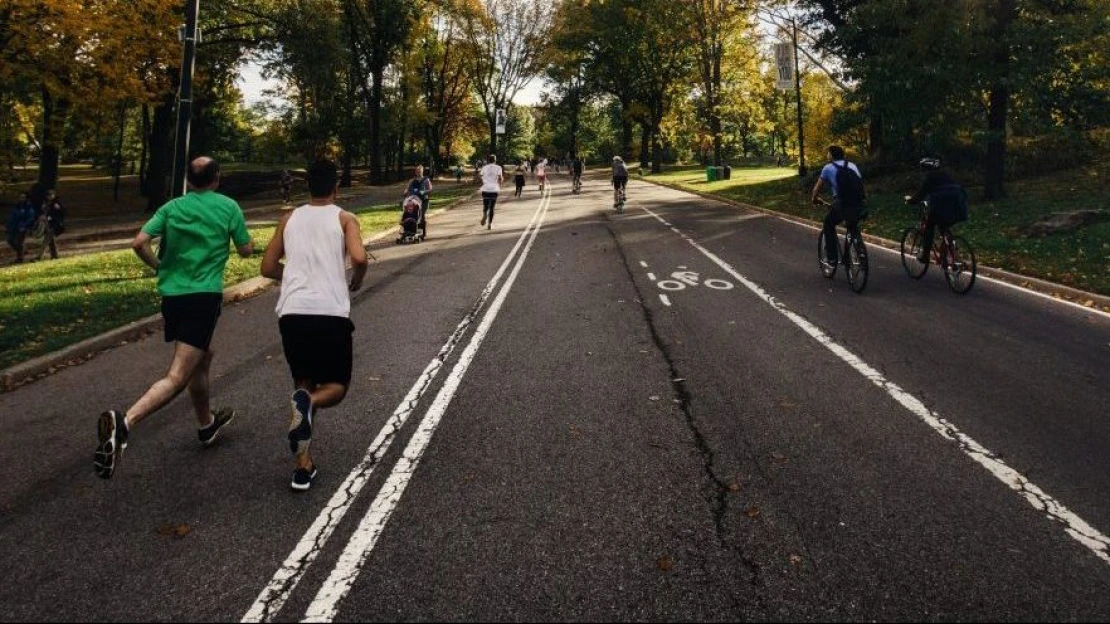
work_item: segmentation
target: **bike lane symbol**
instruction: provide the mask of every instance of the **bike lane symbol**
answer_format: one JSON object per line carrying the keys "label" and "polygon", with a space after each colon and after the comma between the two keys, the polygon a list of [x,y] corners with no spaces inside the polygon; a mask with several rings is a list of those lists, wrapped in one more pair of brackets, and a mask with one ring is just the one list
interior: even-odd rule
{"label": "bike lane symbol", "polygon": [[[704,286],[712,290],[724,291],[731,290],[735,287],[733,283],[723,279],[711,278],[702,279],[699,273],[687,270],[685,266],[680,266],[678,270],[672,273],[665,279],[657,280],[653,273],[647,273],[648,277],[662,290],[669,292],[675,292],[682,291],[688,288],[695,288],[699,286]],[[670,298],[661,292],[660,298],[664,305],[671,306]],[[642,267],[647,268],[646,262],[641,261]]]}

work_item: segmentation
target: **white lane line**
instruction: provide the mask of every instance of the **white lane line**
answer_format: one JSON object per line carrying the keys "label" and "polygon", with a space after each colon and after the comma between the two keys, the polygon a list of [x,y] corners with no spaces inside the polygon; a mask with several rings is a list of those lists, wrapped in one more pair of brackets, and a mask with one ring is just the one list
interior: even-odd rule
{"label": "white lane line", "polygon": [[347,595],[399,502],[440,422],[514,284],[517,277],[543,224],[550,201],[549,195],[543,211],[512,271],[505,281],[443,385],[394,468],[345,548],[333,570],[306,611],[304,622],[331,622],[337,614],[339,602]]}
{"label": "white lane line", "polygon": [[542,198],[531,220],[498,270],[488,283],[469,313],[462,320],[438,353],[429,363],[371,444],[361,462],[352,470],[265,588],[260,593],[241,621],[246,622],[258,622],[269,621],[280,611],[307,570],[322,550],[325,544],[356,498],[391,445],[397,434],[415,410],[419,400],[430,386],[445,362],[495,290],[527,236],[543,212],[544,204]]}
{"label": "white lane line", "polygon": [[648,268],[648,264],[644,261],[643,260],[639,261],[639,262],[643,269],[644,268]]}
{"label": "white lane line", "polygon": [[654,273],[649,272],[648,271],[647,276],[652,282],[656,281],[656,277],[654,274]]}
{"label": "white lane line", "polygon": [[664,305],[669,307],[672,305],[670,301],[668,296],[664,294],[659,294],[659,297],[661,301]]}
{"label": "white lane line", "polygon": [[[923,421],[943,437],[956,443],[962,451],[1010,488],[1022,495],[1037,511],[1045,513],[1050,519],[1063,524],[1066,533],[1089,549],[1105,563],[1110,564],[1110,539],[995,455],[928,407],[921,401],[888,379],[853,353],[836,343],[822,330],[784,305],[754,282],[737,272],[734,268],[675,227],[669,228],[768,304],[877,386],[887,392],[889,396]],[[641,208],[663,223],[663,218],[646,208]]]}

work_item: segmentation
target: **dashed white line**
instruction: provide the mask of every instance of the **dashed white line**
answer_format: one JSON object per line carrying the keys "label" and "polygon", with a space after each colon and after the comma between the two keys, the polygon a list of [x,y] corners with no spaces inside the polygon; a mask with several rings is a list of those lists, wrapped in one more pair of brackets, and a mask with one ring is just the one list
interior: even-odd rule
{"label": "dashed white line", "polygon": [[639,262],[643,269],[644,268],[648,268],[648,264],[644,261],[643,260],[639,261]]}
{"label": "dashed white line", "polygon": [[659,297],[661,301],[664,305],[669,307],[672,305],[668,296],[664,294],[659,294]]}
{"label": "dashed white line", "polygon": [[427,366],[396,409],[370,446],[361,462],[352,470],[265,588],[260,593],[242,620],[244,622],[261,622],[271,620],[281,609],[369,479],[375,468],[389,449],[398,432],[415,410],[419,400],[427,390],[445,362],[493,293],[545,207],[542,199],[531,220],[498,270],[488,283],[469,313],[460,323],[436,356]]}
{"label": "dashed white line", "polygon": [[655,277],[654,273],[648,272],[647,275],[648,279],[652,281],[656,281],[656,275]]}
{"label": "dashed white line", "polygon": [[550,201],[549,195],[538,222],[531,232],[529,240],[520,254],[513,269],[488,309],[466,348],[453,368],[393,470],[348,543],[331,573],[309,606],[303,622],[331,622],[338,611],[339,603],[349,592],[402,496],[455,393],[499,312],[519,273],[542,226]]}
{"label": "dashed white line", "polygon": [[1089,549],[1100,559],[1110,565],[1110,539],[995,455],[928,407],[921,401],[886,378],[876,369],[845,348],[836,343],[821,329],[785,306],[761,287],[738,272],[730,265],[649,209],[641,208],[688,242],[697,250],[809,335],[915,415],[943,437],[956,443],[963,452],[1010,488],[1023,496],[1029,504],[1052,520],[1062,524],[1066,533]]}

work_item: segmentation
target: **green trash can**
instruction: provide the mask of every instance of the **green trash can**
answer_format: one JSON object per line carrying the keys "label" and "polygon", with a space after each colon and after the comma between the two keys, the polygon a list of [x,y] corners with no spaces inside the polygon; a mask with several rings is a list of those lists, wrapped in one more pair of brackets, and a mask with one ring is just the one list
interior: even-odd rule
{"label": "green trash can", "polygon": [[706,168],[707,182],[712,182],[717,181],[718,176],[717,175],[717,171],[716,167],[710,166]]}

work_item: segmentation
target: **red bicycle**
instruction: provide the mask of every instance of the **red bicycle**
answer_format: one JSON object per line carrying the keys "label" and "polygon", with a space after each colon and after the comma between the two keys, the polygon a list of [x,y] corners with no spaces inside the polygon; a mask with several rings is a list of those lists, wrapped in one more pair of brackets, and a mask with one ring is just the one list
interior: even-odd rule
{"label": "red bicycle", "polygon": [[977,273],[976,255],[970,243],[961,236],[955,236],[947,226],[938,226],[938,235],[929,254],[922,254],[926,226],[927,204],[923,202],[924,209],[920,223],[914,228],[908,228],[904,231],[901,243],[901,261],[908,275],[913,279],[921,279],[927,271],[930,259],[942,267],[947,283],[952,291],[959,294],[966,294],[974,285]]}

